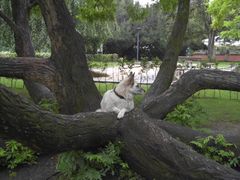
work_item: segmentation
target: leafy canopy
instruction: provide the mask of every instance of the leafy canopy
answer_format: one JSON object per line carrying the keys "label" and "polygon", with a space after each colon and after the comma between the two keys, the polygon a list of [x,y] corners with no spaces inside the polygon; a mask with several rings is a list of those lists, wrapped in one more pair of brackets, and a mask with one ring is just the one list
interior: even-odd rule
{"label": "leafy canopy", "polygon": [[178,0],[159,0],[159,2],[164,11],[174,11],[176,9],[178,2]]}
{"label": "leafy canopy", "polygon": [[116,5],[114,0],[85,0],[81,6],[79,8],[80,13],[78,16],[81,20],[85,20],[89,22],[98,21],[105,21],[109,20],[111,21],[115,19],[115,17]]}
{"label": "leafy canopy", "polygon": [[221,36],[227,38],[235,39],[239,39],[240,37],[240,10],[239,12],[240,6],[240,1],[238,0],[212,0],[209,5],[208,10],[212,17],[212,27],[215,29],[223,28],[224,29],[221,33]]}

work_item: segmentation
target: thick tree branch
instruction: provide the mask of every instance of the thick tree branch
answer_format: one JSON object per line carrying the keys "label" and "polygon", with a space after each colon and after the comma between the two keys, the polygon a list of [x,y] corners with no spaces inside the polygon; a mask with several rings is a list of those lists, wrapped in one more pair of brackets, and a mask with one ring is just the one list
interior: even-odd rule
{"label": "thick tree branch", "polygon": [[124,144],[124,149],[123,153],[124,157],[131,166],[138,170],[138,172],[148,179],[171,179],[173,180],[178,179],[183,180],[190,179],[192,180],[197,179],[201,180],[206,179],[216,179],[220,180],[233,179],[240,179],[240,174],[209,159],[208,159],[192,150],[190,147],[173,138],[165,131],[158,126],[158,121],[148,117],[140,111],[136,111],[134,115],[130,114],[123,121],[121,125],[121,130],[120,130]]}
{"label": "thick tree branch", "polygon": [[25,80],[29,80],[37,82],[43,84],[49,88],[49,89],[54,90],[55,72],[55,68],[53,67],[48,59],[36,58],[27,57],[9,58],[2,58],[1,56],[0,61],[0,76],[1,76],[24,79]]}
{"label": "thick tree branch", "polygon": [[153,97],[144,102],[143,109],[146,113],[152,117],[163,118],[170,112],[179,104],[182,103],[196,92],[203,89],[220,89],[225,90],[240,91],[240,73],[223,71],[217,70],[193,70],[186,73],[175,83],[167,90],[163,93],[158,96],[153,98]]}
{"label": "thick tree branch", "polygon": [[58,152],[74,149],[87,149],[100,146],[112,140],[116,137],[116,126],[118,122],[113,114],[95,113],[84,113],[72,115],[64,115],[54,114],[47,111],[41,110],[38,106],[34,105],[28,100],[16,94],[14,94],[2,86],[0,86],[0,132],[12,138],[15,138],[26,142],[35,149],[40,149],[43,153]]}
{"label": "thick tree branch", "polygon": [[111,113],[83,113],[72,115],[59,115],[40,110],[37,106],[15,94],[12,93],[5,88],[0,86],[0,132],[12,137],[22,140],[35,147],[39,148],[45,152],[58,152],[66,150],[95,148],[105,144],[110,140],[114,140],[117,136],[124,144],[123,155],[130,165],[135,170],[149,179],[232,179],[240,179],[240,174],[229,168],[207,159],[193,150],[188,146],[171,137],[167,132],[158,127],[158,121],[150,118],[140,111],[136,110],[126,115],[125,118],[119,121],[116,120],[116,115]]}
{"label": "thick tree branch", "polygon": [[1,11],[3,10],[0,10],[0,17],[9,25],[12,30],[16,33],[18,32],[18,26],[12,21],[14,20],[12,20]]}
{"label": "thick tree branch", "polygon": [[181,50],[184,37],[185,33],[187,27],[189,14],[190,0],[179,0],[178,3],[178,9],[176,18],[173,27],[170,37],[169,37],[163,61],[160,67],[160,69],[154,82],[150,88],[148,92],[144,98],[144,101],[148,101],[148,98],[154,97],[158,95],[168,89],[172,82],[175,70],[176,70],[177,63],[179,54]]}

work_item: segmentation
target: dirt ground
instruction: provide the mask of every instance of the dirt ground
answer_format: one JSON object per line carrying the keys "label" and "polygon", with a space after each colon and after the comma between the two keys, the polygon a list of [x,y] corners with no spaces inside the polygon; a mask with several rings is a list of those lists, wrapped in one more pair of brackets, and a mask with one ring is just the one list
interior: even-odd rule
{"label": "dirt ground", "polygon": [[225,121],[221,122],[213,123],[205,127],[205,128],[209,128],[213,134],[223,134],[225,136],[233,136],[240,135],[240,123],[224,122]]}

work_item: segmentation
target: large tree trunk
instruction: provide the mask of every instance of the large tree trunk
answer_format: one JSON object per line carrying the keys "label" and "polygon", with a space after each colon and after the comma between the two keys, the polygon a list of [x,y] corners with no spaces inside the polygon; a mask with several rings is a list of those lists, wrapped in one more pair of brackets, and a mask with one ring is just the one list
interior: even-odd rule
{"label": "large tree trunk", "polygon": [[[133,169],[148,179],[231,179],[240,179],[240,174],[233,170],[208,159],[194,151],[190,147],[175,139],[162,129],[158,125],[160,121],[150,118],[145,114],[139,110],[135,110],[127,115],[120,121],[116,119],[116,115],[111,113],[83,113],[72,115],[59,115],[40,110],[37,106],[15,94],[13,94],[4,87],[0,87],[0,128],[1,132],[9,137],[13,137],[23,141],[32,146],[45,152],[60,152],[66,150],[95,148],[106,143],[111,140],[118,138],[124,142],[123,155]],[[13,109],[15,113],[12,113]]]}
{"label": "large tree trunk", "polygon": [[214,45],[215,41],[216,31],[214,29],[210,28],[208,38],[208,57],[209,61],[213,61],[215,58],[215,50]]}
{"label": "large tree trunk", "polygon": [[176,67],[178,59],[178,56],[181,50],[184,37],[187,26],[189,13],[190,0],[179,0],[177,14],[175,22],[173,26],[173,29],[168,41],[166,50],[164,58],[157,76],[154,82],[150,88],[144,99],[145,102],[148,98],[161,94],[163,92],[168,89],[172,82]]}
{"label": "large tree trunk", "polygon": [[[14,32],[15,44],[15,49],[18,57],[34,57],[35,55],[34,49],[32,43],[30,33],[29,21],[28,12],[28,1],[24,0],[19,1],[13,0],[11,0],[12,8],[12,13],[13,19],[17,28]],[[41,84],[33,82],[34,81],[24,80],[24,83],[29,93],[29,94],[35,103],[37,103],[42,99],[49,99],[49,98],[53,99],[54,97],[53,93],[47,88]]]}
{"label": "large tree trunk", "polygon": [[100,95],[93,81],[91,74],[88,69],[85,54],[84,43],[82,38],[79,33],[75,30],[75,26],[72,17],[71,17],[63,0],[39,0],[39,4],[47,27],[49,36],[51,41],[51,60],[53,61],[56,68],[56,75],[57,81],[56,88],[56,93],[57,99],[60,105],[61,112],[67,114],[71,114],[82,111],[96,110],[99,106],[100,102]]}

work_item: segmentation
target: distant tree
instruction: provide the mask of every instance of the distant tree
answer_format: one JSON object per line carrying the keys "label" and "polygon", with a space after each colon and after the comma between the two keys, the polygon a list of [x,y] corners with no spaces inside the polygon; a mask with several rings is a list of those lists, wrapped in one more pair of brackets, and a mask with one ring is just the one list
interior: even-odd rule
{"label": "distant tree", "polygon": [[238,0],[230,0],[232,1],[224,0],[214,0],[210,2],[208,10],[211,15],[213,19],[212,23],[212,27],[215,29],[222,28],[224,29],[220,33],[222,37],[232,39],[240,39],[240,26],[239,28],[240,20],[240,15],[239,11],[240,5],[240,1]]}
{"label": "distant tree", "polygon": [[[6,23],[11,29],[14,34],[15,45],[15,49],[17,56],[22,57],[33,57],[35,56],[35,52],[31,39],[31,33],[29,23],[29,13],[32,7],[32,4],[28,1],[24,0],[20,1],[17,1],[11,0],[11,12],[12,16],[8,16],[1,11],[0,12],[0,16]],[[30,95],[33,100],[33,101],[37,103],[41,101],[41,99],[52,98],[53,100],[53,96],[49,89],[42,85],[42,84],[31,82],[33,81],[28,80],[24,80],[24,83],[27,88]],[[9,9],[10,7],[6,8]]]}

